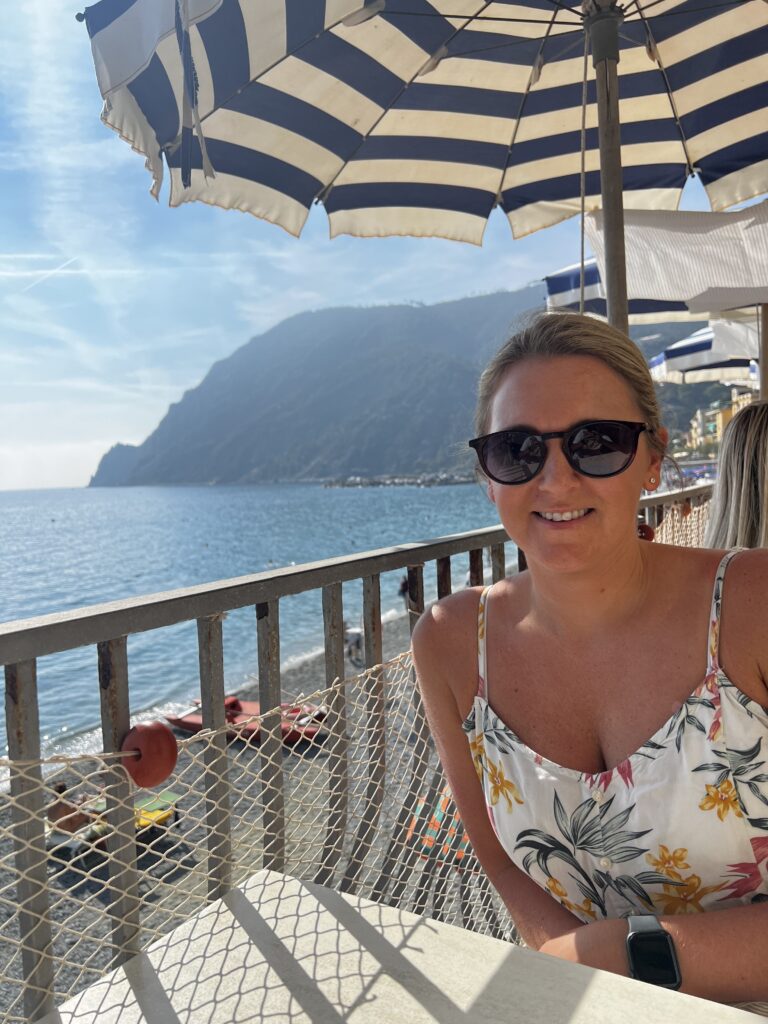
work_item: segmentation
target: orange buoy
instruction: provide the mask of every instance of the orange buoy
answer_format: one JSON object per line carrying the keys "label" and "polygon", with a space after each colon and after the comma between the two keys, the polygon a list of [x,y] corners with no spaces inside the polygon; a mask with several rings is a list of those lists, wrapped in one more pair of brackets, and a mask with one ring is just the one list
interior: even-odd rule
{"label": "orange buoy", "polygon": [[134,754],[123,761],[126,770],[138,787],[149,788],[159,785],[167,780],[176,766],[178,751],[176,738],[170,728],[160,720],[136,724],[126,735],[121,744],[121,752]]}

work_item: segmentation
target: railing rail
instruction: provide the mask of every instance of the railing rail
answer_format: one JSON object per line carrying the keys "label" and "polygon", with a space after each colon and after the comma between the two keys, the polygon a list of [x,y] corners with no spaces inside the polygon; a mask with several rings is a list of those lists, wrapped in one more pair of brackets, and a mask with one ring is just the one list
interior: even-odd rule
{"label": "railing rail", "polygon": [[[365,700],[364,734],[369,759],[364,813],[353,838],[353,851],[369,849],[385,801],[384,784],[386,706],[383,674],[375,669],[383,662],[380,575],[406,569],[409,586],[408,607],[411,631],[424,607],[424,565],[434,561],[438,598],[451,592],[451,558],[468,554],[470,584],[485,582],[484,549],[490,554],[491,577],[495,582],[505,574],[507,534],[500,526],[340,557],[142,597],[132,598],[0,625],[0,663],[5,666],[11,790],[28,823],[14,835],[16,869],[19,878],[20,938],[24,956],[24,1005],[29,1020],[52,1008],[51,931],[42,829],[44,782],[22,765],[40,758],[39,721],[35,675],[37,658],[86,646],[98,648],[101,718],[105,752],[117,752],[129,726],[130,714],[126,636],[190,621],[197,621],[203,725],[218,736],[206,753],[204,779],[206,810],[208,900],[218,898],[231,887],[231,796],[223,713],[224,679],[221,617],[228,611],[251,606],[255,609],[261,718],[261,819],[264,827],[263,866],[281,871],[286,860],[286,808],[281,747],[280,599],[307,591],[321,590],[325,644],[325,681],[329,686],[344,675],[342,583],[363,581],[363,624],[365,664],[370,673]],[[106,882],[114,920],[112,938],[117,964],[139,949],[140,921],[133,812],[125,771],[115,765],[105,775],[106,818],[111,828],[108,840],[109,876]],[[329,726],[340,739],[330,757],[327,815],[320,843],[323,851],[317,878],[324,881],[333,876],[348,827],[348,760],[344,690],[336,690],[329,705]],[[679,502],[705,503],[712,485],[702,485],[688,490],[643,498],[638,511],[654,526],[659,522],[661,510]],[[398,820],[407,821],[426,782],[424,752],[429,741],[425,727],[413,734],[415,770]],[[343,871],[342,888],[355,889],[360,869],[354,853]],[[414,710],[420,712],[419,690],[413,687]],[[428,786],[436,790],[440,781],[436,770]]]}

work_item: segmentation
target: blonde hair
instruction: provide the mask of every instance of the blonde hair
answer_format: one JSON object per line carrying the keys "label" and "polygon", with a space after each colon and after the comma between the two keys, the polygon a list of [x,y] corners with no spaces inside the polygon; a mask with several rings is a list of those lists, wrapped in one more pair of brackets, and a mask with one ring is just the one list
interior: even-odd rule
{"label": "blonde hair", "polygon": [[720,449],[718,478],[709,505],[709,515],[704,541],[705,546],[715,548],[748,547],[768,547],[768,401],[750,404],[735,415],[724,430]]}
{"label": "blonde hair", "polygon": [[487,433],[490,422],[492,402],[504,376],[511,367],[528,358],[550,358],[569,355],[582,355],[597,358],[624,380],[632,391],[647,427],[649,445],[662,456],[667,448],[659,436],[661,421],[659,404],[647,364],[641,352],[628,336],[601,320],[569,312],[539,313],[505,343],[484,370],[479,380],[475,424],[478,436]]}

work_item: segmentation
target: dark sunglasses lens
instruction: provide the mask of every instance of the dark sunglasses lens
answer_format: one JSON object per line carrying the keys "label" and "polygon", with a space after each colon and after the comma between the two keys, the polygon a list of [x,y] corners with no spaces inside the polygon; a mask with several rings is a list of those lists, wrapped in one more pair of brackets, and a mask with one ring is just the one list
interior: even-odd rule
{"label": "dark sunglasses lens", "polygon": [[638,435],[634,428],[618,422],[595,422],[580,426],[570,436],[567,443],[567,452],[572,465],[583,474],[596,477],[613,475],[628,467],[636,451]]}
{"label": "dark sunglasses lens", "polygon": [[522,431],[507,431],[494,436],[485,443],[483,453],[485,468],[490,476],[500,482],[511,484],[525,483],[537,473],[546,457],[545,443],[538,436]]}

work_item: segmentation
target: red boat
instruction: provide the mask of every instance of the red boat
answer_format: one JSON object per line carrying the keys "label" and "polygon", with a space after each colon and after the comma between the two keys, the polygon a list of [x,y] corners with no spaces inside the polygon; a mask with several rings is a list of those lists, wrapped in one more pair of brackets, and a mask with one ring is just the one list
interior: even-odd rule
{"label": "red boat", "polygon": [[[328,713],[326,707],[309,703],[296,704],[284,703],[280,705],[282,740],[287,746],[314,739],[322,729],[322,723]],[[235,696],[227,696],[224,701],[226,721],[229,726],[228,735],[229,739],[241,739],[252,742],[258,742],[260,734],[260,702],[243,700]],[[171,726],[181,731],[192,734],[203,730],[203,721],[200,709],[200,701],[196,701],[191,711],[179,716],[165,716]]]}

